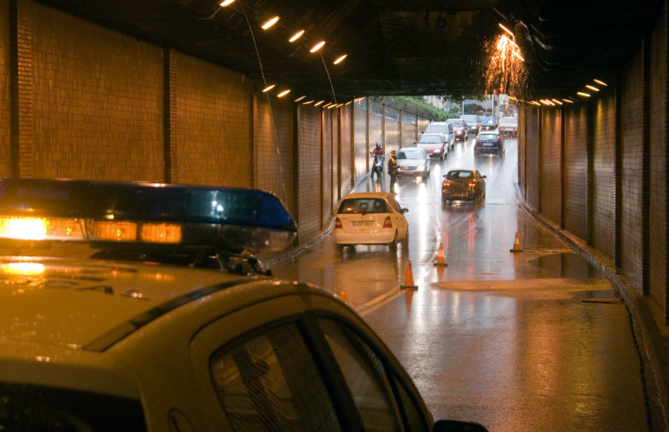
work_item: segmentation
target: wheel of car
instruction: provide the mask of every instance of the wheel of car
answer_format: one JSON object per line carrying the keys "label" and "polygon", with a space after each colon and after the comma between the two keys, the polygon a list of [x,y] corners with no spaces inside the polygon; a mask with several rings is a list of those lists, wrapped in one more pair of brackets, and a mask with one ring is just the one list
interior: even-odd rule
{"label": "wheel of car", "polygon": [[394,251],[397,250],[397,246],[398,240],[397,235],[397,231],[395,231],[395,234],[393,239],[389,244],[389,248]]}

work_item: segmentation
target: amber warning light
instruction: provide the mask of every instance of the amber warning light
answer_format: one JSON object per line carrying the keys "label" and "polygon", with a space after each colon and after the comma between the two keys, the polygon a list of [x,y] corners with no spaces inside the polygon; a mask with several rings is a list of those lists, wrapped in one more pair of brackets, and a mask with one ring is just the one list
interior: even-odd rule
{"label": "amber warning light", "polygon": [[0,179],[0,241],[13,245],[23,242],[33,248],[57,241],[89,242],[95,249],[133,244],[177,245],[187,247],[213,247],[217,249],[240,251],[281,250],[295,239],[297,227],[291,215],[277,197],[270,193],[252,189],[200,186],[196,185],[172,185],[129,182],[100,182],[28,179]]}

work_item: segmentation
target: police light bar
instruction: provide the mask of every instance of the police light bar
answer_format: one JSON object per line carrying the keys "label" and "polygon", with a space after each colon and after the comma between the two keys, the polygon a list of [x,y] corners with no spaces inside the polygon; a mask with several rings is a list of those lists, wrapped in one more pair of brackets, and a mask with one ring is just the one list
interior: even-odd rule
{"label": "police light bar", "polygon": [[297,225],[279,198],[270,193],[253,189],[130,182],[102,182],[67,180],[25,179],[2,179],[0,183],[0,241],[6,244],[45,243],[56,241],[87,241],[97,248],[149,244],[155,245],[210,246],[232,250],[261,250],[280,251],[292,242],[296,235]]}

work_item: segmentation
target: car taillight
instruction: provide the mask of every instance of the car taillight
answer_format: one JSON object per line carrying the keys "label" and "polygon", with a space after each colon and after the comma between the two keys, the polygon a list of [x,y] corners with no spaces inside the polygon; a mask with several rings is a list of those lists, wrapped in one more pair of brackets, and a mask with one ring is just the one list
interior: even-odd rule
{"label": "car taillight", "polygon": [[476,184],[475,182],[470,182],[469,185],[470,188],[474,188]]}
{"label": "car taillight", "polygon": [[451,184],[451,182],[447,181],[445,183],[444,181],[444,186],[450,186]]}
{"label": "car taillight", "polygon": [[497,139],[499,140],[500,139],[500,135],[497,135]]}
{"label": "car taillight", "polygon": [[335,229],[343,229],[342,224],[339,218],[336,218],[335,225]]}
{"label": "car taillight", "polygon": [[391,218],[387,216],[384,222],[383,228],[392,228]]}

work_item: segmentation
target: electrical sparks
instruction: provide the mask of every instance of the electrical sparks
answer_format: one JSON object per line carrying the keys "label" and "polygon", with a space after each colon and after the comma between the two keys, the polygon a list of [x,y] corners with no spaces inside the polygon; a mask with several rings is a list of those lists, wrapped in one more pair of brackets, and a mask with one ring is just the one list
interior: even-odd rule
{"label": "electrical sparks", "polygon": [[515,94],[522,95],[526,93],[526,84],[528,76],[527,68],[525,65],[525,60],[521,54],[519,46],[506,35],[500,35],[496,40],[488,43],[486,45],[485,93],[490,94]]}

